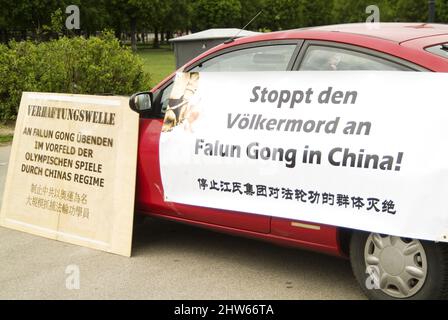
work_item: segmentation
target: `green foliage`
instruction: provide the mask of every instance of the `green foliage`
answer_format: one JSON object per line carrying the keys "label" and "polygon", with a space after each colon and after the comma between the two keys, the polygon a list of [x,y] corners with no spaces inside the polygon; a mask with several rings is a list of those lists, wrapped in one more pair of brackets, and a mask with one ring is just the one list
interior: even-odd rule
{"label": "green foliage", "polygon": [[13,139],[13,135],[11,134],[2,135],[4,134],[0,135],[0,144],[4,143],[8,143],[12,141]]}
{"label": "green foliage", "polygon": [[[334,8],[332,14],[333,23],[343,23],[364,22],[368,15],[365,11],[366,7],[373,4],[378,6],[380,10],[380,22],[427,22],[428,18],[428,0],[378,0],[374,2],[370,0],[333,0],[333,6]],[[442,3],[447,3],[447,0],[436,0],[437,12],[441,11]]]}
{"label": "green foliage", "polygon": [[308,27],[312,26],[327,25],[332,23],[332,16],[334,5],[334,1],[322,0],[317,0],[313,1],[301,1],[302,7],[303,5],[302,16],[303,26]]}
{"label": "green foliage", "polygon": [[271,0],[263,0],[263,12],[260,18],[262,21],[263,26],[271,30],[284,30],[299,27],[300,19],[300,11],[301,7],[300,0],[285,0],[281,1]]}
{"label": "green foliage", "polygon": [[448,0],[439,0],[437,1],[436,2],[436,21],[439,22],[444,23],[448,23]]}
{"label": "green foliage", "polygon": [[144,70],[151,74],[151,87],[156,85],[176,70],[175,57],[173,51],[168,47],[157,49],[139,49],[138,54],[142,59],[144,63]]}
{"label": "green foliage", "polygon": [[16,117],[22,91],[54,92],[84,94],[104,94],[127,95],[149,88],[149,75],[144,73],[142,60],[128,49],[121,47],[118,41],[109,32],[103,36],[86,39],[81,37],[69,38],[64,38],[38,44],[28,41],[20,42],[11,42],[8,49],[5,45],[0,45],[0,120],[10,120]]}
{"label": "green foliage", "polygon": [[428,19],[428,0],[415,0],[411,1],[407,0],[398,0],[396,6],[395,12],[397,17],[397,21],[404,22],[408,21],[419,22],[426,22]]}
{"label": "green foliage", "polygon": [[193,6],[192,15],[192,29],[197,31],[212,28],[240,27],[241,11],[241,2],[238,0],[197,0],[191,5]]}
{"label": "green foliage", "polygon": [[44,24],[42,28],[44,32],[46,32],[58,34],[62,32],[63,31],[64,21],[64,17],[61,9],[59,7],[56,11],[51,14],[50,26]]}
{"label": "green foliage", "polygon": [[58,9],[63,10],[68,4],[69,0],[13,0],[15,1],[7,0],[0,0],[0,7],[2,8],[0,14],[6,22],[7,26],[12,27],[13,30],[28,30],[39,34],[42,30],[43,26],[52,26],[52,13],[55,13]]}
{"label": "green foliage", "polygon": [[[248,27],[252,30],[269,30],[273,31],[336,23],[364,22],[368,16],[365,11],[366,7],[373,4],[379,6],[382,22],[426,22],[428,18],[428,0],[263,0],[13,0],[0,0],[0,41],[6,42],[11,37],[21,38],[26,37],[39,40],[45,40],[58,34],[61,26],[61,18],[65,21],[65,8],[70,4],[78,5],[81,13],[81,32],[70,32],[62,26],[62,31],[66,34],[95,35],[97,31],[108,28],[115,30],[115,34],[119,36],[124,33],[132,34],[134,49],[136,48],[136,34],[142,32],[153,32],[158,36],[170,37],[176,32],[201,31],[208,28],[238,28],[243,26],[263,8],[263,14]],[[436,21],[448,23],[448,0],[436,0]]]}

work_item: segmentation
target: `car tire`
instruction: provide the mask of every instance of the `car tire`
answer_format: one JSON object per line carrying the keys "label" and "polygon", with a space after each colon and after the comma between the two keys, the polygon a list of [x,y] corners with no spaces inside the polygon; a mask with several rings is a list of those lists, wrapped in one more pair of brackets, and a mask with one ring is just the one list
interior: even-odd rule
{"label": "car tire", "polygon": [[350,259],[353,272],[364,293],[368,298],[376,300],[407,300],[448,299],[448,245],[444,243],[439,243],[402,238],[356,231],[352,235],[350,242]]}
{"label": "car tire", "polygon": [[134,218],[133,223],[134,221],[134,226],[140,226],[144,224],[146,219],[146,216],[142,214],[136,213],[134,216]]}

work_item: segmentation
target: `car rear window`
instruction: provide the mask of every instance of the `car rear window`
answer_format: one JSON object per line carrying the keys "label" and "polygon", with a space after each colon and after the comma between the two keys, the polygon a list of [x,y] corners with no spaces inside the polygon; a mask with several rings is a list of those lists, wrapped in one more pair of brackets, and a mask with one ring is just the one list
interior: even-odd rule
{"label": "car rear window", "polygon": [[448,43],[443,43],[445,44],[439,44],[434,46],[428,47],[425,50],[432,53],[443,57],[448,59]]}
{"label": "car rear window", "polygon": [[361,70],[401,71],[408,71],[411,69],[404,66],[372,55],[351,50],[320,45],[311,45],[307,50],[304,58],[299,70],[304,71],[314,70],[325,71],[338,71]]}

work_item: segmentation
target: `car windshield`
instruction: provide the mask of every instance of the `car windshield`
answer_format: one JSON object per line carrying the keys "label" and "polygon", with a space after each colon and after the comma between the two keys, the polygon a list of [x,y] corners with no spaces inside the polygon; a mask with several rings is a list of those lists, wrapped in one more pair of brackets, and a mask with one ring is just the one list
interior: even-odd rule
{"label": "car windshield", "polygon": [[437,55],[441,56],[448,59],[448,43],[443,43],[445,44],[440,44],[426,48],[426,51],[430,52]]}

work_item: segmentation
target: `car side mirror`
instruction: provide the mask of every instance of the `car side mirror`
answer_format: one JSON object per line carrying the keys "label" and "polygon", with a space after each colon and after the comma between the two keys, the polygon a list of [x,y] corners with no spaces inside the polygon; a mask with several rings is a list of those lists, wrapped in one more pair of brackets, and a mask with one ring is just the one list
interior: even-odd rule
{"label": "car side mirror", "polygon": [[141,112],[149,111],[152,109],[153,99],[153,94],[150,92],[142,92],[134,94],[130,99],[129,104],[129,105],[132,110],[138,113],[143,113]]}

